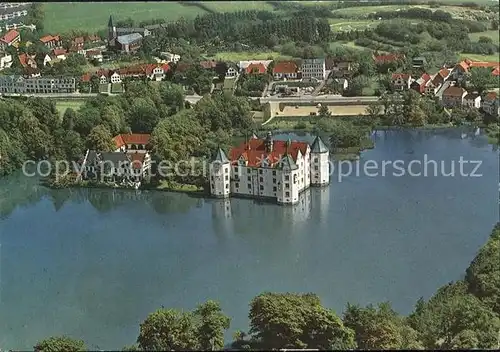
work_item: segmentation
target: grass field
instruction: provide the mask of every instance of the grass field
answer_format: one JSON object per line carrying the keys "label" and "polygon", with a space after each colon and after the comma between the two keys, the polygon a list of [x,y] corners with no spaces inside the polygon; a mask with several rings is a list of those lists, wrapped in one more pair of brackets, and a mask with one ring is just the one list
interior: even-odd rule
{"label": "grass field", "polygon": [[473,54],[463,53],[459,55],[461,59],[469,59],[475,61],[498,62],[500,62],[498,53],[493,55],[485,55]]}
{"label": "grass field", "polygon": [[492,39],[494,43],[499,44],[499,36],[500,38],[499,32],[494,30],[490,30],[490,31],[475,33],[470,33],[469,36],[471,40],[476,41],[482,36],[491,38]]}
{"label": "grass field", "polygon": [[232,12],[237,11],[252,10],[273,11],[274,7],[270,4],[265,1],[220,1],[204,1],[203,6],[215,12]]}
{"label": "grass field", "polygon": [[363,21],[351,20],[351,21],[343,19],[330,19],[329,21],[332,31],[342,31],[361,30],[366,28],[370,28],[375,26],[380,22],[376,21],[367,20]]}
{"label": "grass field", "polygon": [[252,52],[220,52],[213,56],[209,56],[208,58],[211,59],[236,62],[248,60],[263,60],[280,58],[287,59],[292,58],[282,55],[278,52],[262,52],[258,53]]}
{"label": "grass field", "polygon": [[55,34],[67,32],[73,30],[86,30],[90,32],[95,32],[106,29],[109,17],[112,14],[114,21],[123,20],[129,17],[138,22],[144,20],[162,18],[166,20],[175,20],[181,17],[189,18],[193,18],[197,15],[207,12],[198,7],[194,6],[186,6],[179,3],[170,1],[166,2],[120,2],[82,2],[48,2],[43,4],[45,13],[45,19],[44,24],[46,32]]}
{"label": "grass field", "polygon": [[61,116],[63,115],[68,108],[70,108],[76,111],[77,110],[84,104],[84,100],[57,100],[56,103],[56,108],[59,112]]}
{"label": "grass field", "polygon": [[394,11],[398,9],[402,10],[411,7],[407,5],[382,5],[380,6],[365,6],[351,7],[335,10],[332,12],[335,14],[344,16],[348,16],[357,17],[377,12],[384,11]]}

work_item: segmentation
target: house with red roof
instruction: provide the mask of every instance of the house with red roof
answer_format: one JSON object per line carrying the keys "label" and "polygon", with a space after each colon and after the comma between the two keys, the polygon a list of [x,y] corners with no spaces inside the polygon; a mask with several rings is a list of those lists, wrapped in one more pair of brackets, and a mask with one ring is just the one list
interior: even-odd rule
{"label": "house with red roof", "polygon": [[408,90],[410,87],[411,80],[411,76],[410,74],[402,73],[393,73],[391,77],[391,83],[394,90]]}
{"label": "house with red roof", "polygon": [[61,60],[65,60],[67,57],[66,55],[68,54],[67,50],[62,48],[58,49],[54,49],[52,50],[52,54],[53,58]]}
{"label": "house with red roof", "polygon": [[412,89],[420,93],[420,94],[424,94],[425,92],[425,88],[427,83],[431,78],[430,74],[424,73],[421,77],[414,81],[410,84],[410,89]]}
{"label": "house with red roof", "polygon": [[466,74],[470,72],[471,69],[476,68],[490,68],[492,71],[492,75],[498,76],[500,72],[500,62],[488,62],[474,61],[467,59],[457,64],[453,69],[452,74],[454,79],[460,81],[466,78]]}
{"label": "house with red roof", "polygon": [[114,137],[113,141],[115,145],[115,152],[137,151],[139,153],[144,153],[148,150],[148,146],[150,139],[150,134],[135,134],[132,133],[128,134],[121,134]]}
{"label": "house with red roof", "polygon": [[386,64],[393,63],[404,60],[406,55],[397,53],[386,54],[382,54],[374,53],[372,57],[373,57],[374,63],[377,65],[381,65]]}
{"label": "house with red roof", "polygon": [[290,79],[298,79],[300,78],[300,74],[298,64],[293,61],[283,61],[281,62],[277,62],[273,68],[273,76],[275,80]]}
{"label": "house with red roof", "polygon": [[500,115],[500,100],[499,96],[497,92],[490,92],[485,95],[481,104],[481,107],[483,111],[490,115],[495,117],[499,117]]}
{"label": "house with red roof", "polygon": [[17,30],[11,29],[13,30],[10,30],[0,38],[0,47],[3,51],[7,47],[15,45],[21,41],[21,37],[19,32]]}
{"label": "house with red roof", "polygon": [[266,138],[260,139],[255,135],[247,141],[229,151],[228,158],[222,149],[218,149],[209,167],[210,183],[210,192],[212,196],[222,198],[228,197],[232,194],[249,197],[273,199],[279,204],[294,204],[298,202],[299,194],[312,185],[327,185],[329,181],[329,150],[318,136],[310,146],[307,142],[294,141],[274,140],[270,132]]}
{"label": "house with red roof", "polygon": [[19,62],[22,67],[25,68],[29,67],[35,69],[37,68],[37,64],[35,59],[36,57],[36,55],[30,55],[23,53],[18,56],[18,58]]}
{"label": "house with red roof", "polygon": [[451,86],[447,88],[443,91],[442,98],[442,102],[443,106],[450,108],[463,105],[463,100],[466,95],[467,95],[467,91],[463,88],[458,86]]}
{"label": "house with red roof", "polygon": [[45,45],[48,49],[60,48],[62,44],[62,41],[59,35],[54,36],[50,35],[45,35],[47,36],[44,36],[39,39],[41,43]]}

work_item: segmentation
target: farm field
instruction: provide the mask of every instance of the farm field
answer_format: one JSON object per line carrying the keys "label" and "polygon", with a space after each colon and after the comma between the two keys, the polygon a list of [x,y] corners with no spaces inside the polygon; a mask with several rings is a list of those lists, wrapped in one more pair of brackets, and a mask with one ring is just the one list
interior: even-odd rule
{"label": "farm field", "polygon": [[193,6],[186,6],[176,2],[150,2],[138,3],[132,2],[128,3],[124,2],[81,2],[53,2],[44,3],[45,19],[44,25],[46,33],[62,33],[74,30],[80,30],[84,29],[90,32],[95,32],[106,29],[107,24],[110,14],[116,21],[125,19],[129,17],[134,19],[137,23],[143,20],[162,18],[166,20],[175,20],[181,17],[192,18],[199,14],[207,13],[199,7]]}
{"label": "farm field", "polygon": [[475,33],[469,33],[469,36],[471,40],[476,41],[482,36],[491,38],[492,39],[494,43],[499,44],[499,32],[494,30],[490,30],[490,31]]}
{"label": "farm field", "polygon": [[[204,1],[200,7],[206,8],[212,11],[217,12],[232,12],[237,11],[252,10],[273,11],[274,7],[266,1],[237,1],[233,2],[227,1]],[[189,6],[194,6],[194,2],[193,4]]]}
{"label": "farm field", "polygon": [[68,108],[70,108],[74,110],[78,110],[84,103],[86,101],[82,100],[57,100],[56,103],[56,108],[61,116],[62,118],[62,116]]}
{"label": "farm field", "polygon": [[461,59],[469,59],[475,61],[497,62],[500,62],[498,53],[496,54],[490,55],[470,54],[466,53],[463,53],[459,55]]}

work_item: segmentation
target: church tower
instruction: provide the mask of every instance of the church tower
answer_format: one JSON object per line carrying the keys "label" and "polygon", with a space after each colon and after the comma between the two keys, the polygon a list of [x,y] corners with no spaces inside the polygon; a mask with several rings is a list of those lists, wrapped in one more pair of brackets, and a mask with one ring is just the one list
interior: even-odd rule
{"label": "church tower", "polygon": [[329,150],[319,136],[317,136],[314,141],[311,147],[310,158],[311,162],[311,185],[315,186],[319,186],[328,185],[329,183],[330,170],[329,169]]}
{"label": "church tower", "polygon": [[223,150],[220,147],[217,151],[213,160],[209,165],[210,185],[210,192],[212,196],[219,198],[226,198],[230,196],[230,178],[231,164]]}
{"label": "church tower", "polygon": [[115,40],[117,36],[116,33],[116,28],[113,24],[112,18],[111,14],[108,21],[108,43],[110,46],[114,46],[115,44]]}

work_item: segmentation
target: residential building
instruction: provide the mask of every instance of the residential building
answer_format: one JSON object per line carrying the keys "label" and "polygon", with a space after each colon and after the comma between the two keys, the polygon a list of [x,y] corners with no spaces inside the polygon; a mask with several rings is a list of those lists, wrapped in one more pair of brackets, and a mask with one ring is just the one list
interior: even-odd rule
{"label": "residential building", "polygon": [[407,90],[410,88],[411,76],[411,75],[403,73],[393,73],[391,77],[391,84],[394,90]]}
{"label": "residential building", "polygon": [[425,57],[420,56],[418,57],[413,57],[412,60],[412,67],[415,68],[423,68],[427,63]]}
{"label": "residential building", "polygon": [[13,62],[12,55],[4,53],[0,55],[0,70],[4,70],[2,69],[7,68],[11,67],[11,66]]}
{"label": "residential building", "polygon": [[273,76],[275,80],[288,79],[298,79],[300,78],[300,74],[299,69],[296,63],[292,61],[283,61],[285,62],[280,62],[276,63],[273,69]]}
{"label": "residential building", "polygon": [[0,92],[5,93],[27,94],[40,93],[48,94],[53,93],[74,93],[76,89],[76,82],[74,77],[40,77],[24,78],[20,76],[0,76]]}
{"label": "residential building", "polygon": [[499,117],[500,115],[500,102],[499,95],[495,92],[488,92],[483,99],[482,104],[481,106],[483,111],[490,115],[495,117]]}
{"label": "residential building", "polygon": [[52,51],[52,55],[55,59],[64,60],[66,59],[67,51],[67,50],[62,48],[60,49],[53,49]]}
{"label": "residential building", "polygon": [[90,60],[98,60],[96,61],[101,62],[103,61],[103,57],[102,52],[100,49],[95,49],[91,50],[86,50],[85,52],[85,56]]}
{"label": "residential building", "polygon": [[237,147],[231,149],[229,159],[221,149],[218,150],[209,168],[210,178],[210,191],[212,196],[220,198],[226,198],[232,195],[249,197],[274,199],[279,204],[295,204],[299,202],[299,194],[312,185],[327,185],[329,181],[329,150],[318,136],[311,146],[304,142],[274,140],[269,133],[266,139],[259,139],[254,136],[248,141]]}
{"label": "residential building", "polygon": [[342,94],[348,87],[348,80],[345,78],[333,78],[333,81],[332,81],[334,88],[337,93]]}
{"label": "residential building", "polygon": [[110,77],[110,81],[112,84],[117,83],[122,83],[122,81],[121,77],[119,73],[115,71],[115,72],[112,73]]}
{"label": "residential building", "polygon": [[426,82],[425,87],[425,94],[430,96],[434,96],[437,92],[441,86],[441,83],[439,83],[439,79],[435,81],[436,80],[434,80],[437,75],[438,74],[435,74],[430,77],[430,79]]}
{"label": "residential building", "polygon": [[265,74],[267,71],[266,66],[262,63],[251,63],[243,69],[246,74]]}
{"label": "residential building", "polygon": [[18,59],[21,66],[25,68],[29,67],[30,68],[36,69],[37,67],[36,59],[36,55],[30,55],[23,53],[18,56]]}
{"label": "residential building", "polygon": [[431,78],[430,74],[424,73],[421,77],[414,81],[410,84],[410,89],[412,89],[420,93],[421,94],[425,94],[426,90],[426,87],[427,81],[428,83]]}
{"label": "residential building", "polygon": [[330,58],[325,58],[325,67],[326,71],[330,71],[330,77],[340,78],[342,77],[346,78],[351,77],[355,70],[357,69],[358,65],[356,62],[347,59],[341,58]]}
{"label": "residential building", "polygon": [[374,53],[373,56],[372,55],[375,64],[378,65],[390,64],[395,63],[401,61],[405,59],[405,55],[403,54],[396,53],[379,55],[378,53]]}
{"label": "residential building", "polygon": [[0,38],[0,49],[5,50],[5,48],[9,47],[10,46],[15,46],[21,41],[21,37],[19,32],[17,30],[11,29],[13,30],[10,30],[4,35]]}
{"label": "residential building", "polygon": [[463,105],[463,100],[467,92],[464,88],[456,86],[451,86],[444,90],[444,91],[442,95],[442,102],[443,106],[450,108]]}
{"label": "residential building", "polygon": [[43,66],[47,66],[51,61],[52,63],[52,58],[49,54],[45,54],[45,56],[43,60]]}
{"label": "residential building", "polygon": [[433,84],[438,87],[439,87],[450,77],[451,73],[452,70],[444,68],[440,70],[439,70],[437,74],[433,77]]}
{"label": "residential building", "polygon": [[83,50],[85,42],[85,40],[83,36],[82,36],[74,38],[71,42],[71,46],[77,49],[77,51]]}
{"label": "residential building", "polygon": [[94,43],[94,44],[102,41],[102,40],[98,35],[94,34],[93,34],[91,35],[90,35],[85,38],[85,42],[88,43]]}
{"label": "residential building", "polygon": [[150,139],[150,134],[135,134],[129,133],[131,134],[122,134],[118,135],[113,138],[113,143],[114,141],[116,147],[115,152],[136,151],[140,153],[146,153]]}
{"label": "residential building", "polygon": [[469,108],[474,108],[479,109],[481,106],[481,96],[476,92],[471,92],[473,93],[469,93],[464,97],[463,104],[463,105]]}
{"label": "residential building", "polygon": [[148,152],[141,153],[137,152],[101,152],[89,149],[80,164],[81,170],[81,175],[84,180],[111,181],[118,182],[125,184],[129,182],[140,183],[151,167],[151,158]]}
{"label": "residential building", "polygon": [[54,36],[50,35],[47,35],[40,38],[40,42],[46,46],[47,48],[52,49],[58,48],[63,44],[59,35]]}
{"label": "residential building", "polygon": [[160,57],[164,58],[167,62],[171,62],[176,63],[179,61],[180,61],[180,55],[175,54],[168,52],[161,52],[160,55]]}
{"label": "residential building", "polygon": [[238,70],[237,66],[231,63],[229,63],[228,66],[228,68],[225,75],[225,78],[235,78],[238,74]]}
{"label": "residential building", "polygon": [[302,79],[307,80],[321,80],[321,81],[325,79],[326,73],[325,59],[321,58],[317,58],[313,59],[304,59],[301,68],[302,75]]}
{"label": "residential building", "polygon": [[463,81],[467,76],[471,69],[476,68],[490,68],[492,71],[492,75],[498,76],[500,72],[500,62],[486,62],[474,61],[467,59],[462,61],[456,65],[453,69],[452,74],[453,78],[458,81]]}
{"label": "residential building", "polygon": [[[264,67],[264,72],[261,73],[266,73],[269,66],[273,61],[274,60],[248,60],[246,61],[239,61],[238,66],[241,71],[245,71],[248,75],[251,71],[255,71],[255,68],[258,68],[259,72],[263,69],[260,67]],[[247,69],[250,64],[253,68],[249,72]]]}

